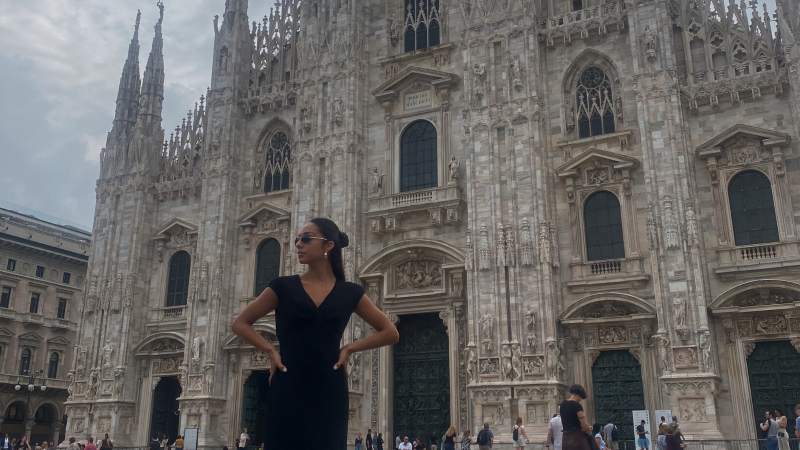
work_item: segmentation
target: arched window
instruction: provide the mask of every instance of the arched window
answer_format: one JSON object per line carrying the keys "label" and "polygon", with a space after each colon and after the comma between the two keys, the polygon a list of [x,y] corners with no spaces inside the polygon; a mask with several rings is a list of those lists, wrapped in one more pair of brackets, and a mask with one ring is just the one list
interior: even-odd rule
{"label": "arched window", "polygon": [[20,365],[19,374],[22,375],[26,375],[29,373],[31,356],[31,352],[28,348],[22,350],[20,361]]}
{"label": "arched window", "polygon": [[400,191],[404,192],[435,187],[438,185],[437,172],[437,131],[431,122],[420,120],[411,124],[403,133],[400,143]]}
{"label": "arched window", "polygon": [[594,261],[614,259],[620,259],[625,257],[620,206],[619,200],[613,193],[606,191],[599,191],[588,198],[584,206],[584,216],[587,256],[587,261]]}
{"label": "arched window", "polygon": [[24,411],[24,404],[15,403],[11,405],[7,408],[4,420],[4,423],[20,423],[24,421],[25,412]]}
{"label": "arched window", "polygon": [[436,46],[440,44],[440,29],[439,10],[440,0],[405,0],[405,17],[404,24],[405,28],[404,43],[404,48],[405,52],[409,52]]}
{"label": "arched window", "polygon": [[265,156],[264,175],[264,192],[271,192],[290,188],[291,184],[291,143],[288,135],[283,131],[279,130],[272,133],[263,143]]}
{"label": "arched window", "polygon": [[281,250],[279,242],[274,239],[267,239],[259,245],[257,251],[255,292],[254,296],[260,295],[266,288],[271,281],[279,276],[280,264],[280,256]]}
{"label": "arched window", "polygon": [[58,371],[59,355],[57,352],[53,352],[50,358],[48,368],[48,378],[57,378]]}
{"label": "arched window", "polygon": [[615,132],[615,104],[612,89],[611,82],[603,70],[595,66],[590,66],[582,72],[577,89],[577,97],[576,102],[579,137],[582,138],[606,134]]}
{"label": "arched window", "polygon": [[753,170],[748,170],[738,174],[731,179],[728,189],[735,245],[740,246],[775,242],[779,241],[779,237],[775,209],[770,181],[763,173]]}
{"label": "arched window", "polygon": [[52,412],[50,408],[46,406],[42,406],[37,409],[35,414],[34,419],[37,424],[51,424],[53,421],[53,416]]}
{"label": "arched window", "polygon": [[173,256],[170,263],[168,278],[168,286],[166,303],[166,307],[182,306],[186,305],[188,295],[190,272],[190,255],[184,251],[180,251]]}

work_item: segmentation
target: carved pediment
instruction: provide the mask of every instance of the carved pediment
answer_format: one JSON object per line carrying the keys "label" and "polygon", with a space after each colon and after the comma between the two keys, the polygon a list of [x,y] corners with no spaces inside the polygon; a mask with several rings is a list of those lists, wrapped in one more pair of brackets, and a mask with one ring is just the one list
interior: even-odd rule
{"label": "carved pediment", "polygon": [[601,293],[585,297],[567,308],[561,315],[559,319],[562,323],[582,323],[587,321],[603,323],[617,319],[628,320],[632,318],[639,318],[648,319],[656,317],[656,312],[653,306],[642,299],[628,294],[616,293]]}
{"label": "carved pediment", "polygon": [[144,348],[144,351],[157,352],[174,352],[183,351],[184,347],[183,343],[172,339],[165,338],[154,341]]}
{"label": "carved pediment", "polygon": [[192,241],[196,236],[198,232],[198,226],[187,220],[178,218],[174,218],[160,226],[151,236],[151,239],[156,240],[170,241],[173,245],[180,246],[185,245]]}
{"label": "carved pediment", "polygon": [[615,172],[619,172],[620,177],[627,177],[630,170],[638,167],[640,161],[636,158],[612,152],[596,149],[590,149],[575,157],[556,169],[557,175],[563,179],[573,179],[578,185],[582,182],[589,184],[601,184],[601,182],[610,180],[615,176]]}
{"label": "carved pediment", "polygon": [[238,225],[245,228],[251,228],[256,233],[265,233],[279,230],[282,224],[288,225],[291,218],[289,211],[285,209],[266,202],[262,202],[245,213],[237,219]]}
{"label": "carved pediment", "polygon": [[6,328],[0,328],[0,339],[9,338],[16,336],[16,334],[11,332]]}
{"label": "carved pediment", "polygon": [[600,318],[623,317],[644,313],[642,309],[634,305],[618,302],[609,301],[605,302],[588,305],[582,308],[577,312],[577,316],[587,318]]}
{"label": "carved pediment", "polygon": [[442,285],[442,278],[441,261],[424,256],[422,249],[411,249],[407,251],[408,259],[394,264],[395,286],[395,290],[434,288],[440,288]]}
{"label": "carved pediment", "polygon": [[[792,139],[788,134],[742,124],[737,124],[697,148],[696,153],[699,158],[706,158],[716,156],[724,157],[729,161],[735,162],[739,161],[746,162],[748,158],[759,159],[762,155],[762,150],[773,146],[780,147],[789,143]],[[765,157],[772,158],[771,150],[769,154],[763,153]]]}
{"label": "carved pediment", "polygon": [[64,338],[60,336],[58,336],[48,340],[47,343],[52,346],[66,346],[70,345],[70,342]]}
{"label": "carved pediment", "polygon": [[437,90],[449,90],[456,89],[460,82],[460,78],[456,75],[442,71],[412,66],[403,70],[388,80],[372,91],[372,93],[380,102],[390,102],[395,100],[398,96],[400,92],[404,92],[414,86],[431,86]]}
{"label": "carved pediment", "polygon": [[709,307],[714,313],[733,312],[752,312],[791,309],[800,304],[800,284],[777,280],[758,280],[745,283],[726,292],[713,301]]}
{"label": "carved pediment", "polygon": [[18,338],[21,343],[26,344],[37,344],[44,340],[42,336],[34,332],[29,332],[27,333],[21,334]]}

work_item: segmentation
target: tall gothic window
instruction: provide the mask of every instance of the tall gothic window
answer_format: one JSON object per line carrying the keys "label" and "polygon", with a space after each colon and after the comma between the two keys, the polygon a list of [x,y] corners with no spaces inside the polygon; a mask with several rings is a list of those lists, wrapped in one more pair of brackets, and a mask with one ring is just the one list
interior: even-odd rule
{"label": "tall gothic window", "polygon": [[20,359],[20,363],[19,374],[22,375],[28,375],[30,367],[31,353],[30,349],[27,348],[22,351]]}
{"label": "tall gothic window", "polygon": [[413,123],[403,132],[400,143],[400,191],[405,192],[436,187],[438,183],[437,176],[437,133],[433,124],[429,121],[421,120]]}
{"label": "tall gothic window", "polygon": [[728,189],[735,245],[740,246],[775,242],[779,241],[779,237],[774,203],[770,181],[763,173],[753,170],[748,170],[738,174],[731,179]]}
{"label": "tall gothic window", "polygon": [[267,287],[271,281],[279,276],[280,264],[280,245],[278,241],[274,239],[267,239],[259,245],[257,252],[255,293],[254,296],[260,295]]}
{"label": "tall gothic window", "polygon": [[576,100],[579,137],[582,138],[606,134],[615,132],[614,100],[611,83],[605,72],[598,67],[592,66],[583,71],[580,77]]}
{"label": "tall gothic window", "polygon": [[168,286],[166,303],[166,307],[185,306],[187,303],[189,286],[190,270],[190,255],[184,251],[180,251],[173,256],[170,263],[168,278]]}
{"label": "tall gothic window", "polygon": [[269,138],[264,141],[265,158],[264,179],[264,192],[271,192],[290,188],[291,184],[291,143],[287,134],[283,131],[278,131],[274,132]]}
{"label": "tall gothic window", "polygon": [[50,358],[48,368],[48,378],[57,378],[58,367],[59,359],[59,355],[57,352],[53,352]]}
{"label": "tall gothic window", "polygon": [[405,0],[405,19],[404,23],[405,27],[404,46],[405,52],[409,52],[439,45],[440,43],[440,21],[439,16],[440,4],[440,0]]}
{"label": "tall gothic window", "polygon": [[584,216],[587,257],[588,261],[596,261],[614,259],[620,259],[625,257],[621,214],[619,199],[612,193],[607,191],[599,191],[588,198],[584,206]]}

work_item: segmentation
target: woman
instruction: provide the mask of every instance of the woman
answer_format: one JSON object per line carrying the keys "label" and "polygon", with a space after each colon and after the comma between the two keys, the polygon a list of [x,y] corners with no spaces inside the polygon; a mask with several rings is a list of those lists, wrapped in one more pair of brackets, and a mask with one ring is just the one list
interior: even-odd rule
{"label": "woman", "polygon": [[[314,423],[314,435],[324,436],[329,444],[327,450],[346,450],[349,409],[347,378],[347,361],[352,354],[397,343],[400,336],[391,321],[368,299],[360,285],[346,282],[342,259],[342,248],[349,246],[349,239],[332,220],[316,218],[302,227],[295,243],[299,263],[307,265],[308,271],[300,276],[287,276],[274,279],[259,297],[243,310],[232,325],[232,331],[243,340],[267,354],[271,364],[270,387],[267,401],[266,450],[284,450],[286,436],[308,435],[308,423]],[[339,348],[345,328],[353,311],[376,331],[367,337]],[[276,330],[280,352],[253,328],[253,323],[275,310]]]}
{"label": "woman", "polygon": [[23,436],[15,448],[17,449],[26,450],[31,450],[31,447],[26,436]]}
{"label": "woman", "polygon": [[[527,436],[524,426],[522,424],[522,418],[518,417],[514,426],[514,430],[517,430],[518,436],[517,440],[514,443],[515,449],[519,450],[523,450],[525,447]],[[513,436],[513,431],[512,432],[512,438]]]}
{"label": "woman", "polygon": [[184,441],[181,435],[178,435],[174,443],[174,446],[175,450],[183,450],[184,445]]}
{"label": "woman", "polygon": [[461,450],[470,450],[472,445],[477,445],[477,441],[471,440],[470,435],[470,430],[464,430],[463,435],[461,439]]}
{"label": "woman", "polygon": [[777,438],[779,446],[779,450],[789,450],[789,437],[786,429],[787,425],[787,417],[783,415],[782,411],[775,409],[775,419],[778,425],[778,436]]}
{"label": "woman", "polygon": [[105,434],[104,438],[101,441],[100,450],[109,450],[113,447],[113,443],[110,439],[108,434]]}
{"label": "woman", "polygon": [[585,413],[580,403],[582,400],[586,399],[587,395],[585,390],[581,385],[575,384],[569,387],[569,398],[560,404],[560,413],[563,429],[562,448],[573,450],[590,450],[588,438],[590,439],[592,428],[587,424]]}
{"label": "woman", "polygon": [[666,450],[682,450],[689,444],[681,444],[681,441],[677,434],[677,426],[675,423],[671,423],[667,428],[665,442],[666,440]]}
{"label": "woman", "polygon": [[457,442],[456,431],[456,426],[450,426],[445,433],[444,438],[442,442],[442,450],[455,450],[455,446]]}
{"label": "woman", "polygon": [[667,423],[663,423],[659,426],[658,433],[657,442],[657,446],[658,450],[666,450],[666,442],[667,430],[669,426]]}
{"label": "woman", "polygon": [[360,432],[355,440],[355,450],[362,450],[362,445],[363,441],[361,433]]}
{"label": "woman", "polygon": [[48,442],[47,441],[43,441],[40,447],[41,449],[42,450],[48,450],[49,448]]}
{"label": "woman", "polygon": [[80,449],[80,445],[76,443],[76,441],[75,437],[70,437],[69,442],[69,444],[67,450],[78,450]]}
{"label": "woman", "polygon": [[593,426],[592,432],[598,449],[605,450],[605,442],[601,433],[602,425],[596,422]]}
{"label": "woman", "polygon": [[637,445],[639,449],[644,450],[649,450],[650,444],[647,434],[649,434],[645,427],[646,421],[641,419],[641,423],[636,427],[636,431],[638,435]]}
{"label": "woman", "polygon": [[378,433],[376,441],[376,450],[383,450],[384,440],[382,437],[382,433]]}

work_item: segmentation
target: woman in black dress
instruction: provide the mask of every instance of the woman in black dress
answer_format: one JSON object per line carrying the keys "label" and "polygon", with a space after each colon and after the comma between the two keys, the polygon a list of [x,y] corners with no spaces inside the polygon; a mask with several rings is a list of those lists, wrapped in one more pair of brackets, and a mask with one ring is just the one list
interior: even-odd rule
{"label": "woman in black dress", "polygon": [[[318,218],[304,225],[295,241],[299,263],[307,265],[308,271],[300,276],[285,276],[273,280],[265,291],[242,312],[232,325],[232,332],[269,356],[271,365],[270,384],[267,402],[267,427],[265,435],[265,450],[284,450],[287,446],[287,438],[306,435],[325,436],[327,450],[346,450],[349,404],[347,380],[347,361],[351,354],[397,343],[399,335],[391,320],[368,299],[360,285],[346,282],[342,261],[342,248],[349,246],[349,239],[330,219]],[[339,348],[343,333],[353,312],[377,331],[367,337]],[[276,331],[280,352],[253,329],[253,323],[275,310]],[[309,428],[313,423],[313,434]]]}
{"label": "woman in black dress", "polygon": [[592,428],[588,425],[585,414],[580,402],[587,397],[586,390],[580,385],[576,384],[569,387],[569,398],[560,404],[560,412],[563,429],[562,448],[573,450],[590,450],[589,441],[591,437]]}

